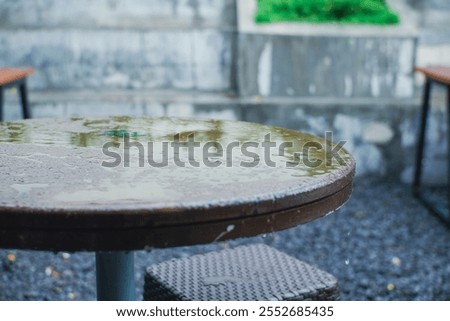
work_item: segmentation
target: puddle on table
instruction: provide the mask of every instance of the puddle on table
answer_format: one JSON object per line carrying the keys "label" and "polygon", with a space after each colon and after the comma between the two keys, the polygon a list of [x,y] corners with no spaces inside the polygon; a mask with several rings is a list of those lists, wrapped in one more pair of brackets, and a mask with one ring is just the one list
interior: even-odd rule
{"label": "puddle on table", "polygon": [[[256,162],[270,164],[274,162],[286,165],[285,167],[294,171],[290,175],[297,177],[325,174],[339,167],[339,164],[326,164],[326,144],[324,139],[290,130],[250,123],[213,120],[193,120],[162,118],[146,118],[112,117],[107,119],[87,120],[80,118],[73,118],[69,121],[65,120],[42,119],[14,122],[6,122],[0,123],[0,142],[22,143],[52,145],[71,147],[101,147],[108,142],[113,142],[116,149],[125,148],[124,138],[126,134],[131,145],[139,143],[145,148],[149,147],[148,142],[152,143],[152,154],[155,158],[162,157],[162,147],[157,147],[165,142],[171,148],[174,141],[185,144],[190,140],[201,143],[197,150],[197,160],[202,160],[206,157],[203,153],[207,142],[210,149],[208,151],[213,161],[217,161],[219,157],[213,153],[216,147],[216,154],[223,152],[222,158],[230,156],[241,164]],[[264,141],[269,133],[272,144],[270,157],[265,153]],[[187,147],[182,147],[178,149],[182,156],[187,157]],[[349,160],[349,155],[342,149],[339,154],[345,160]],[[176,153],[173,153],[168,161],[172,161]],[[259,144],[253,147],[249,144]],[[305,143],[310,145],[305,149]]]}
{"label": "puddle on table", "polygon": [[[313,186],[312,179],[322,186],[336,178],[342,167],[346,172],[353,163],[351,156],[343,149],[338,152],[346,164],[327,163],[326,143],[324,139],[295,131],[252,123],[211,120],[199,120],[164,118],[152,118],[112,117],[105,119],[93,119],[73,118],[69,120],[53,119],[35,119],[11,122],[0,122],[0,163],[12,164],[21,170],[5,178],[4,185],[19,193],[35,194],[34,202],[41,201],[39,193],[49,194],[46,198],[66,204],[99,203],[168,202],[188,199],[194,202],[214,198],[218,203],[231,198],[236,202],[245,201],[250,194],[256,201],[277,191],[289,193],[293,190],[299,191],[302,186]],[[108,167],[104,163],[111,163],[115,158],[101,151],[105,143],[110,143],[108,150],[120,159],[118,166]],[[191,140],[198,144],[192,155],[186,145]],[[32,183],[21,184],[20,175],[33,178]],[[263,147],[264,142],[272,144],[271,150]],[[131,145],[124,149],[126,135]],[[92,179],[91,185],[84,182],[86,178]],[[59,183],[46,186],[51,180]],[[173,143],[182,145],[176,150]],[[313,147],[304,149],[307,142]],[[9,194],[4,192],[5,202]],[[153,163],[149,161],[149,152]]]}

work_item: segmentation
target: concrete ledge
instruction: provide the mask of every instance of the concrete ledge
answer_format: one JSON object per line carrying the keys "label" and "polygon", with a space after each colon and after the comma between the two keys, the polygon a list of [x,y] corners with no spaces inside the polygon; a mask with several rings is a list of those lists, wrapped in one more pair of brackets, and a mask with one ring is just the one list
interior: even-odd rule
{"label": "concrete ledge", "polygon": [[[134,89],[109,89],[93,90],[85,89],[75,90],[35,90],[30,92],[30,98],[34,104],[41,104],[65,101],[69,101],[82,103],[88,101],[99,102],[101,101],[106,102],[137,103],[142,102],[157,103],[174,103],[183,102],[191,104],[207,104],[211,103],[218,104],[249,105],[262,106],[266,105],[299,106],[306,105],[329,106],[333,105],[346,106],[349,108],[381,108],[381,106],[397,106],[397,108],[405,108],[409,110],[419,105],[419,98],[407,98],[403,99],[383,98],[354,98],[314,97],[241,97],[235,96],[232,92],[226,93],[211,93],[200,91],[184,90],[162,89],[158,90]],[[6,96],[7,101],[14,101],[16,97],[15,90],[12,89],[6,92],[12,94]],[[442,101],[437,102],[442,104],[446,102]]]}

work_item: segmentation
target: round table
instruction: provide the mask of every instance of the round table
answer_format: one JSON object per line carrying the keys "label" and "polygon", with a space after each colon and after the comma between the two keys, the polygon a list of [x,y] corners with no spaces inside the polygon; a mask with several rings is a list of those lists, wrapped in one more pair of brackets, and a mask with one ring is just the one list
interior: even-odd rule
{"label": "round table", "polygon": [[328,214],[340,207],[350,197],[355,166],[354,160],[345,149],[321,138],[291,130],[251,123],[225,121],[135,117],[113,117],[104,119],[38,119],[0,123],[0,247],[57,251],[96,251],[97,277],[97,295],[99,299],[114,300],[135,299],[133,250],[207,243],[271,232],[295,226]]}

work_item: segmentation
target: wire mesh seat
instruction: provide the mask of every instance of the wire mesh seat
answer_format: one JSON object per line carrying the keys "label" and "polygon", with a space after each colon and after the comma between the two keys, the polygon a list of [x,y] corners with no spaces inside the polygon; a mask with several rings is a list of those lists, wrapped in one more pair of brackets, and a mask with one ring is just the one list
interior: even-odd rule
{"label": "wire mesh seat", "polygon": [[155,301],[163,300],[167,301],[176,300],[196,301],[263,300],[281,301],[286,300],[339,300],[339,292],[337,279],[333,276],[266,245],[259,244],[238,247],[169,261],[149,266],[145,272],[144,300]]}

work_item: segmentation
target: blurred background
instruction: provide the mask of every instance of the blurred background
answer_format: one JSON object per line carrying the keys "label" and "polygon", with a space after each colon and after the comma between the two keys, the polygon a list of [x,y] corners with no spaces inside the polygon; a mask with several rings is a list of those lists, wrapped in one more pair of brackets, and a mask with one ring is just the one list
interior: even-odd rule
{"label": "blurred background", "polygon": [[[400,18],[400,24],[389,26],[279,23],[273,24],[256,24],[254,18],[257,2],[251,0],[0,0],[0,66],[36,68],[28,79],[29,99],[33,118],[113,115],[185,117],[251,121],[304,131],[323,136],[325,131],[333,131],[335,141],[346,140],[345,146],[357,160],[357,176],[354,195],[349,203],[337,213],[319,221],[265,238],[258,238],[330,272],[340,279],[344,299],[450,299],[449,233],[443,224],[428,213],[410,194],[424,78],[414,72],[414,66],[450,65],[450,2],[446,0],[396,0],[387,2]],[[93,277],[93,257],[88,254],[53,254],[1,250],[0,258],[0,299],[93,299],[95,294],[87,286]],[[446,89],[434,86],[425,162],[424,182],[433,188],[447,185],[447,168]],[[205,247],[139,254],[141,266],[166,258],[187,255],[193,251],[202,252]],[[4,120],[21,119],[18,97],[14,88],[5,92]],[[44,278],[43,290],[34,282],[35,278]],[[206,247],[228,247],[234,242]],[[74,285],[76,277],[87,281]]]}

